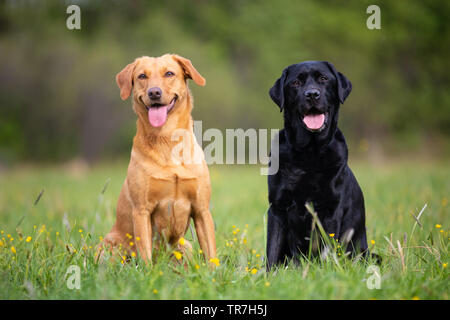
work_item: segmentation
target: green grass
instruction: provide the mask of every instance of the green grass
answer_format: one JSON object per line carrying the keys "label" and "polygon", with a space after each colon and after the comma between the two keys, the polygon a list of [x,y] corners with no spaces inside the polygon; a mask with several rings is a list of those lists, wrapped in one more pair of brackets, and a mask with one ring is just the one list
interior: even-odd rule
{"label": "green grass", "polygon": [[[112,262],[95,263],[95,246],[111,227],[115,219],[115,205],[126,171],[127,163],[101,165],[86,171],[79,168],[19,167],[0,174],[0,241],[0,299],[299,299],[449,299],[449,235],[450,167],[445,164],[403,163],[372,165],[358,163],[352,167],[365,195],[367,218],[367,232],[372,250],[383,258],[381,266],[381,289],[368,290],[365,279],[372,275],[366,272],[372,261],[358,263],[333,253],[327,260],[302,260],[300,266],[291,265],[287,268],[268,273],[264,271],[265,228],[264,218],[267,207],[266,177],[259,175],[258,167],[226,166],[210,168],[213,188],[212,211],[216,226],[216,237],[220,266],[213,271],[207,267],[198,251],[198,242],[193,240],[194,248],[191,258],[183,257],[188,265],[187,270],[172,261],[171,251],[161,252],[153,266],[147,267],[137,257],[124,264],[118,259]],[[81,267],[81,290],[68,290],[65,275],[70,264]],[[422,227],[416,224],[411,214],[416,215],[427,204],[420,220]],[[39,202],[33,205],[41,189],[45,190]],[[192,240],[189,230],[185,239]]]}

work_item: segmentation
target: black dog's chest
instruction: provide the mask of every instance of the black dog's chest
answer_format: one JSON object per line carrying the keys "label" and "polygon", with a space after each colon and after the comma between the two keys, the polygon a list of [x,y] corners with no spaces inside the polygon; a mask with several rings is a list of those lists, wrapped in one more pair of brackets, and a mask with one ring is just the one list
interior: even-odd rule
{"label": "black dog's chest", "polygon": [[284,179],[290,182],[287,186],[289,190],[285,190],[290,193],[292,201],[295,202],[298,209],[303,212],[305,207],[305,202],[312,202],[316,211],[322,211],[328,207],[327,203],[334,192],[331,187],[329,181],[330,177],[330,173],[324,172],[306,172],[302,170],[293,170],[297,172],[293,172],[288,170],[282,173]]}

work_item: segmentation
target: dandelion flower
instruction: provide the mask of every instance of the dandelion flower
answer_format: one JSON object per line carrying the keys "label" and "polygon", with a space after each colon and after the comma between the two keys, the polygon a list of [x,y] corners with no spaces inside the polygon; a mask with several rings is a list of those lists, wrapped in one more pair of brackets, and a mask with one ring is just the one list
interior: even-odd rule
{"label": "dandelion flower", "polygon": [[153,293],[156,294],[158,293],[158,290],[157,289],[153,289]]}
{"label": "dandelion flower", "polygon": [[14,254],[16,254],[16,250],[14,246],[11,247],[11,252]]}
{"label": "dandelion flower", "polygon": [[220,266],[220,260],[217,258],[211,258],[209,261],[217,266],[217,267]]}
{"label": "dandelion flower", "polygon": [[200,249],[198,250],[199,254],[203,254],[203,251]]}
{"label": "dandelion flower", "polygon": [[449,263],[443,263],[443,268],[447,268],[448,264]]}
{"label": "dandelion flower", "polygon": [[335,234],[336,233],[331,233],[328,235],[332,238],[334,238]]}
{"label": "dandelion flower", "polygon": [[131,255],[131,257],[136,257],[136,253],[134,252],[132,252]]}
{"label": "dandelion flower", "polygon": [[173,251],[173,253],[176,259],[179,260],[182,258],[182,253],[178,251]]}
{"label": "dandelion flower", "polygon": [[101,236],[99,236],[99,240],[102,241],[103,241],[103,237]]}
{"label": "dandelion flower", "polygon": [[375,244],[375,240],[372,240],[370,241],[373,246]]}
{"label": "dandelion flower", "polygon": [[162,276],[164,274],[163,271],[159,271],[159,275]]}
{"label": "dandelion flower", "polygon": [[237,227],[234,225],[231,227],[234,229]]}
{"label": "dandelion flower", "polygon": [[437,224],[434,226],[438,229],[440,229],[442,226],[443,225]]}
{"label": "dandelion flower", "polygon": [[4,244],[2,240],[0,240],[0,247],[4,245],[2,244]]}
{"label": "dandelion flower", "polygon": [[257,273],[259,271],[255,268],[254,267],[251,271],[251,275],[252,273],[253,275]]}
{"label": "dandelion flower", "polygon": [[200,267],[197,263],[195,266],[195,267],[197,270],[201,268]]}
{"label": "dandelion flower", "polygon": [[132,246],[135,244],[132,242],[130,242],[129,245]]}
{"label": "dandelion flower", "polygon": [[59,236],[60,233],[58,232],[56,232],[56,236]]}
{"label": "dandelion flower", "polygon": [[181,237],[178,242],[179,242],[180,245],[184,246],[186,242],[184,238],[182,237]]}
{"label": "dandelion flower", "polygon": [[216,282],[216,279],[214,278],[212,278],[212,282]]}
{"label": "dandelion flower", "polygon": [[417,296],[415,296],[411,298],[413,299],[411,300],[419,300],[421,299]]}
{"label": "dandelion flower", "polygon": [[84,231],[81,229],[78,230],[80,234],[81,233]]}
{"label": "dandelion flower", "polygon": [[140,241],[140,237],[135,237],[136,241]]}
{"label": "dandelion flower", "polygon": [[268,282],[265,282],[265,286],[268,287],[270,286],[270,282],[266,281]]}
{"label": "dandelion flower", "polygon": [[26,239],[26,242],[30,242],[32,239],[31,235],[30,237],[29,235]]}
{"label": "dandelion flower", "polygon": [[256,258],[259,258],[260,256],[260,254],[256,254]]}

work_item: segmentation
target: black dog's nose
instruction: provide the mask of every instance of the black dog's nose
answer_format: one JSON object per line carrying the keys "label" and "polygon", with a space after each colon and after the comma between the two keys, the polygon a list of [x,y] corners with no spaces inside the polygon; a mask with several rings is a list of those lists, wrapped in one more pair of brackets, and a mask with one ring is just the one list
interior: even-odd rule
{"label": "black dog's nose", "polygon": [[162,90],[158,87],[153,87],[148,90],[148,95],[151,100],[155,100],[160,99],[162,94]]}
{"label": "black dog's nose", "polygon": [[317,89],[309,89],[304,92],[304,95],[309,99],[315,99],[315,100],[319,99],[320,95],[320,91]]}

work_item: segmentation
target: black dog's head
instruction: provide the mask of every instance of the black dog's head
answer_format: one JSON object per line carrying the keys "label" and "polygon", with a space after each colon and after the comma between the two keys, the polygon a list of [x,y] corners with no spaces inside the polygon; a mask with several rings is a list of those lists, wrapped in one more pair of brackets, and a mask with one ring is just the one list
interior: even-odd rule
{"label": "black dog's head", "polygon": [[301,63],[292,65],[283,70],[282,76],[275,82],[269,93],[272,99],[280,108],[284,113],[285,127],[289,135],[301,144],[305,144],[310,141],[313,136],[318,140],[326,139],[335,133],[337,126],[337,122],[339,106],[347,97],[350,93],[352,88],[351,82],[330,63],[325,61],[308,61]]}

